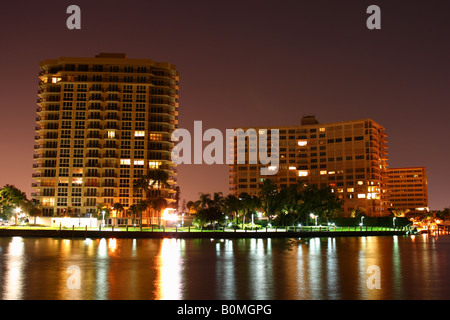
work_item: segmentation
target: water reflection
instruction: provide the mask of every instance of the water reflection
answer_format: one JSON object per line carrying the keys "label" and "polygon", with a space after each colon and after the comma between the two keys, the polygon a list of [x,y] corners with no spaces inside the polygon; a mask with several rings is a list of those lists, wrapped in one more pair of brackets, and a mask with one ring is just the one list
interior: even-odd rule
{"label": "water reflection", "polygon": [[183,261],[181,258],[181,251],[180,249],[182,240],[172,239],[163,239],[161,242],[161,251],[157,258],[155,266],[158,273],[157,279],[155,283],[155,299],[160,300],[176,300],[183,299],[182,293],[181,272],[183,265]]}
{"label": "water reflection", "polygon": [[217,259],[216,276],[217,290],[216,294],[222,298],[220,299],[227,300],[234,299],[236,295],[236,287],[235,264],[234,253],[233,255],[234,247],[234,241],[226,239],[227,240],[218,241],[216,244],[216,255]]}
{"label": "water reflection", "polygon": [[3,299],[8,300],[18,300],[22,299],[24,271],[25,267],[26,260],[24,256],[24,244],[21,237],[13,237],[9,245],[7,253],[4,256],[6,266],[5,271],[5,283],[4,290]]}
{"label": "water reflection", "polygon": [[[450,265],[450,237],[415,236],[411,237],[314,238],[310,239],[246,239],[226,240],[194,239],[190,240],[170,239],[60,239],[0,238],[0,299],[8,300],[33,299],[154,299],[158,300],[169,299],[221,299],[226,300],[249,299],[255,300],[286,299],[450,299],[450,280],[446,273]],[[381,289],[372,289],[367,286],[369,266],[378,266],[380,271]],[[81,289],[68,288],[67,282],[72,273],[67,272],[72,265],[80,269]]]}
{"label": "water reflection", "polygon": [[109,259],[108,244],[106,239],[102,238],[99,241],[97,248],[97,256],[95,260],[96,261],[95,268],[96,272],[95,283],[96,292],[95,290],[95,300],[106,300],[108,297],[108,281],[109,263]]}

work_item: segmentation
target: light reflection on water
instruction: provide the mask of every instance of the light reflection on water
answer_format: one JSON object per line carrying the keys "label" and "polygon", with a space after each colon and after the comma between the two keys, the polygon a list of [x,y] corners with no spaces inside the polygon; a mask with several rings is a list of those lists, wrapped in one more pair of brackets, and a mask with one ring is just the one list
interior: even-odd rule
{"label": "light reflection on water", "polygon": [[[38,299],[69,299],[98,300],[150,299],[154,300],[209,299],[233,300],[237,299],[264,300],[386,299],[450,299],[450,278],[446,275],[450,264],[450,236],[433,237],[429,236],[399,237],[386,237],[287,239],[245,239],[225,240],[203,239],[62,239],[40,238],[0,238],[0,300]],[[379,266],[381,290],[367,288],[368,266]],[[81,289],[70,289],[67,284],[70,266],[79,266]]]}

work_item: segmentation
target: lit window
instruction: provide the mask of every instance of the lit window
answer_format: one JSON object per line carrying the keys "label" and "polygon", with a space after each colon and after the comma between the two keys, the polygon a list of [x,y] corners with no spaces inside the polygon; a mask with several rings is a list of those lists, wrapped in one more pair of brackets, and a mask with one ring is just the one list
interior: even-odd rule
{"label": "lit window", "polygon": [[149,136],[149,140],[154,141],[160,140],[162,139],[162,135],[161,134],[157,134],[151,133]]}
{"label": "lit window", "polygon": [[290,169],[288,170],[296,170],[296,167],[292,166],[288,168]]}
{"label": "lit window", "polygon": [[365,183],[362,181],[358,181],[357,183],[358,185],[362,185]]}
{"label": "lit window", "polygon": [[327,171],[325,170],[321,170],[320,173],[320,175],[326,175],[327,173]]}
{"label": "lit window", "polygon": [[321,132],[325,132],[327,130],[324,128],[319,128],[320,133]]}
{"label": "lit window", "polygon": [[276,171],[277,170],[277,166],[269,166],[268,169],[270,171]]}
{"label": "lit window", "polygon": [[121,159],[120,162],[121,165],[129,165],[131,164],[131,160],[129,159]]}
{"label": "lit window", "polygon": [[366,195],[364,194],[358,194],[358,198],[366,198]]}
{"label": "lit window", "polygon": [[304,176],[308,176],[308,174],[309,174],[307,170],[301,170],[298,172],[298,176],[302,177]]}
{"label": "lit window", "polygon": [[59,184],[68,184],[69,180],[69,178],[64,178],[60,177],[58,181]]}
{"label": "lit window", "polygon": [[263,129],[259,129],[259,131],[258,131],[260,135],[263,135],[267,133],[267,130]]}
{"label": "lit window", "polygon": [[137,137],[144,137],[145,135],[145,131],[135,131],[135,132],[134,136]]}
{"label": "lit window", "polygon": [[347,192],[354,192],[354,188],[347,188]]}
{"label": "lit window", "polygon": [[57,83],[57,82],[61,81],[61,78],[56,77],[52,77],[54,78],[51,78],[51,82],[53,83]]}
{"label": "lit window", "polygon": [[298,146],[306,146],[307,144],[307,140],[298,140]]}
{"label": "lit window", "polygon": [[335,171],[329,171],[328,174],[333,175],[331,174],[335,174]]}
{"label": "lit window", "polygon": [[83,179],[81,178],[73,178],[72,181],[72,185],[82,185]]}
{"label": "lit window", "polygon": [[109,138],[115,138],[115,131],[111,131],[111,130],[107,132],[108,139]]}
{"label": "lit window", "polygon": [[43,198],[42,201],[42,206],[54,206],[55,202],[55,199],[53,198]]}
{"label": "lit window", "polygon": [[142,165],[143,167],[144,163],[144,160],[135,160],[134,163],[134,165]]}
{"label": "lit window", "polygon": [[155,161],[149,161],[149,168],[152,169],[158,169],[161,164],[161,162]]}

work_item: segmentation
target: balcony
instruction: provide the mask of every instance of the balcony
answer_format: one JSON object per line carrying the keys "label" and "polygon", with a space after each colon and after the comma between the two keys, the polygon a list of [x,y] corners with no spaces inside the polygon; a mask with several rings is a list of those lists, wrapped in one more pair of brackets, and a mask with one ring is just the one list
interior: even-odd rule
{"label": "balcony", "polygon": [[105,192],[100,195],[103,197],[116,197],[118,196],[114,193]]}
{"label": "balcony", "polygon": [[107,163],[109,162],[105,163],[101,166],[104,168],[118,168],[119,166],[117,164],[113,163]]}
{"label": "balcony", "polygon": [[86,147],[89,148],[97,148],[97,149],[101,148],[100,144],[99,143],[95,143],[89,142]]}
{"label": "balcony", "polygon": [[92,123],[88,125],[87,128],[90,129],[102,129],[102,126],[100,124],[96,123]]}
{"label": "balcony", "polygon": [[99,173],[95,172],[87,172],[85,175],[85,177],[100,177]]}
{"label": "balcony", "polygon": [[118,144],[114,143],[106,143],[103,147],[103,148],[108,149],[116,149],[118,148]]}
{"label": "balcony", "polygon": [[86,155],[87,158],[100,158],[100,154],[97,152],[88,152]]}
{"label": "balcony", "polygon": [[110,105],[106,107],[105,106],[104,111],[120,111],[118,106],[112,106]]}
{"label": "balcony", "polygon": [[98,120],[100,121],[104,119],[101,115],[97,114],[92,114],[88,116],[87,119],[88,120]]}
{"label": "balcony", "polygon": [[118,185],[115,183],[104,183],[103,182],[102,187],[115,187]]}
{"label": "balcony", "polygon": [[105,173],[101,176],[104,177],[106,177],[117,178],[117,174],[115,173]]}
{"label": "balcony", "polygon": [[108,114],[108,115],[104,117],[104,120],[120,120],[117,114]]}
{"label": "balcony", "polygon": [[94,168],[100,168],[100,165],[96,162],[87,162],[85,165],[85,167]]}
{"label": "balcony", "polygon": [[102,139],[102,135],[101,135],[97,132],[91,132],[87,135],[87,139]]}

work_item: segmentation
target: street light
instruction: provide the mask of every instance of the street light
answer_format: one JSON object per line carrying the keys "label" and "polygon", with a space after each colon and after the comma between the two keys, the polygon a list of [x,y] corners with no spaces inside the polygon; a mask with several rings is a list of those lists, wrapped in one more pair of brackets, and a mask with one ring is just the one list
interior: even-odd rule
{"label": "street light", "polygon": [[310,217],[315,219],[315,226],[317,226],[317,218],[318,216],[313,214],[312,212],[310,215]]}
{"label": "street light", "polygon": [[395,230],[395,221],[396,217],[394,217],[393,220],[393,226]]}
{"label": "street light", "polygon": [[15,210],[16,215],[15,219],[15,223],[18,224],[18,215],[20,214],[21,210],[21,208],[20,207],[16,207]]}
{"label": "street light", "polygon": [[105,210],[102,210],[102,224],[105,225],[104,217],[105,215]]}

